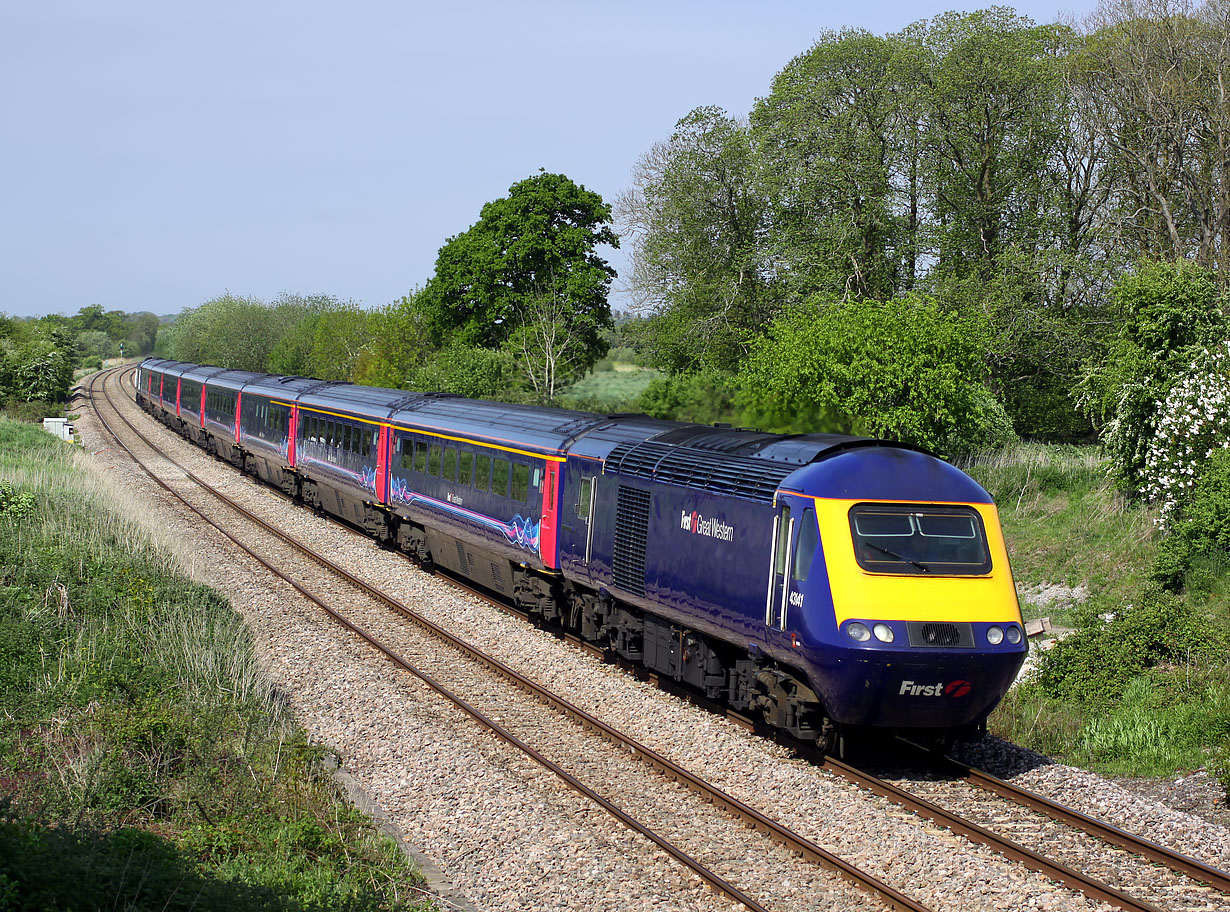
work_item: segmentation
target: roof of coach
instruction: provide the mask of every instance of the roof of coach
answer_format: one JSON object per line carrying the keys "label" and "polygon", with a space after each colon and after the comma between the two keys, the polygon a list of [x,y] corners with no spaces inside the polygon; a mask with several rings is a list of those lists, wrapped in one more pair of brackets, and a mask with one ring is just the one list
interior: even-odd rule
{"label": "roof of coach", "polygon": [[265,375],[256,372],[237,370],[223,370],[207,378],[207,383],[209,387],[241,391],[246,384]]}
{"label": "roof of coach", "polygon": [[364,386],[343,382],[330,382],[303,393],[298,400],[299,406],[327,412],[344,412],[367,418],[384,421],[399,409],[422,398],[425,394],[385,388]]}
{"label": "roof of coach", "polygon": [[195,365],[190,369],[185,371],[182,375],[182,379],[198,382],[206,382],[213,377],[227,370],[223,368]]}
{"label": "roof of coach", "polygon": [[472,400],[445,394],[423,394],[418,400],[404,404],[389,419],[395,426],[448,436],[456,436],[503,446],[512,446],[559,455],[580,435],[606,419],[600,414],[539,406],[519,405],[481,400]]}
{"label": "roof of coach", "polygon": [[316,379],[296,376],[268,375],[261,374],[243,387],[244,394],[253,393],[275,399],[294,401],[305,392],[329,385],[330,381],[323,381]]}
{"label": "roof of coach", "polygon": [[167,359],[159,359],[158,363],[146,365],[143,361],[143,366],[154,372],[169,376],[173,376],[178,377],[196,366],[194,364]]}

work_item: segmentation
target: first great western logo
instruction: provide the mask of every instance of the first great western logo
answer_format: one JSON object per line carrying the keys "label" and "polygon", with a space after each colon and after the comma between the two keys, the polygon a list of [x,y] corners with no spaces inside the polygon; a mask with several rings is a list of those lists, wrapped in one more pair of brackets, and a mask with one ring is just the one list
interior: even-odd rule
{"label": "first great western logo", "polygon": [[690,511],[683,510],[681,514],[681,529],[695,534],[725,542],[733,541],[735,528],[716,517],[704,517],[697,511]]}

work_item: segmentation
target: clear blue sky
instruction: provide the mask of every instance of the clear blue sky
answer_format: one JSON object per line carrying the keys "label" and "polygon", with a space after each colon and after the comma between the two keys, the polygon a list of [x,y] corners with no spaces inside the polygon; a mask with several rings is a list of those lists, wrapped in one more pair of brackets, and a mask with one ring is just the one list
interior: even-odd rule
{"label": "clear blue sky", "polygon": [[[0,311],[12,315],[72,313],[89,304],[128,311],[178,312],[226,291],[268,300],[283,291],[331,294],[376,308],[429,279],[441,243],[476,222],[481,206],[540,168],[562,173],[611,200],[627,186],[636,159],[696,105],[715,104],[745,115],[779,70],[824,30],[856,25],[882,35],[956,6],[872,0],[861,3],[634,0],[613,3],[521,2],[177,2],[118,0],[8,0],[0,11]],[[1088,14],[1094,0],[1019,3],[1016,9],[1040,22]],[[610,260],[620,270],[627,262],[617,251]]]}

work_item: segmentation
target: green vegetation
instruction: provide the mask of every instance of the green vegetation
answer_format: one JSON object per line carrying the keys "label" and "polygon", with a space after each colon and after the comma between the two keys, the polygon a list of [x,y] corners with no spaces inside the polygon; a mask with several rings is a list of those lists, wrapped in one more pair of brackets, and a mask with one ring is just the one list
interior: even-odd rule
{"label": "green vegetation", "polygon": [[124,516],[113,491],[75,465],[76,452],[29,425],[0,420],[0,842],[0,910],[83,909],[352,910],[420,908],[415,876],[392,844],[374,834],[367,822],[342,800],[328,774],[329,753],[307,741],[258,667],[244,623],[219,594],[185,580],[169,558]]}
{"label": "green vegetation", "polygon": [[71,317],[53,315],[35,319],[21,320],[0,314],[0,413],[21,420],[34,420],[59,413],[78,369],[87,371],[100,369],[103,359],[124,355],[135,356],[152,352],[159,323],[158,317],[148,313],[128,314],[90,305]]}
{"label": "green vegetation", "polygon": [[[1075,631],[1039,657],[1037,674],[1011,692],[991,718],[992,732],[1063,760],[1112,775],[1161,775],[1208,766],[1230,785],[1230,678],[1226,677],[1230,658],[1230,566],[1224,551],[1201,550],[1183,578],[1192,584],[1181,594],[1164,590],[1152,581],[1159,556],[1170,542],[1156,530],[1157,509],[1126,498],[1106,471],[1104,461],[1093,448],[1022,445],[1005,452],[973,459],[965,466],[997,499],[1018,584],[1026,588],[1045,583],[1088,587],[1088,600],[1071,607],[1034,610]],[[1222,485],[1216,484],[1214,497],[1224,497]]]}

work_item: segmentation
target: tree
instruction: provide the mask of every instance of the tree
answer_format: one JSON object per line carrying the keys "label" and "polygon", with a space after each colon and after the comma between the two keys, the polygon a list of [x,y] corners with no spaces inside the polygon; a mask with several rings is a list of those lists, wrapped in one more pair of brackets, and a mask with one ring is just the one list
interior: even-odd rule
{"label": "tree", "polygon": [[638,163],[632,186],[615,201],[621,232],[632,240],[633,268],[628,284],[638,310],[653,316],[651,329],[645,336],[654,363],[672,370],[694,370],[702,366],[733,371],[755,337],[778,310],[779,302],[770,284],[767,253],[762,242],[767,213],[747,125],[726,115],[719,107],[699,107],[678,122],[669,142],[656,144]]}
{"label": "tree", "polygon": [[1092,31],[1076,72],[1089,104],[1090,115],[1109,145],[1119,195],[1114,217],[1121,234],[1141,255],[1174,259],[1190,257],[1199,265],[1216,270],[1224,288],[1230,277],[1230,1],[1212,0],[1198,5],[1184,0],[1105,0],[1088,22]]}
{"label": "tree", "polygon": [[313,342],[308,358],[308,372],[310,376],[328,380],[352,380],[364,351],[373,343],[375,325],[370,314],[351,302],[335,310],[327,311],[314,318]]}
{"label": "tree", "polygon": [[418,366],[426,361],[430,346],[424,317],[418,305],[421,290],[417,289],[372,316],[372,340],[360,355],[354,377],[356,383],[393,388],[403,388]]}
{"label": "tree", "polygon": [[763,156],[763,173],[772,198],[772,244],[774,255],[792,286],[803,295],[819,291],[838,296],[890,297],[898,290],[906,270],[913,271],[910,213],[917,215],[896,192],[892,178],[909,167],[895,143],[894,131],[906,125],[899,114],[904,95],[893,71],[895,40],[877,37],[863,30],[846,29],[838,33],[825,31],[809,51],[795,58],[774,78],[769,96],[758,100],[751,118],[757,148]]}
{"label": "tree", "polygon": [[601,327],[593,326],[583,327],[577,326],[584,317],[573,312],[564,296],[555,288],[547,288],[527,301],[518,318],[518,324],[509,336],[503,347],[511,356],[539,402],[546,403],[554,401],[560,388],[582,376],[593,363],[586,339]]}
{"label": "tree", "polygon": [[902,54],[901,80],[918,86],[925,128],[935,250],[941,271],[960,274],[972,268],[986,279],[994,274],[997,257],[1012,244],[1029,251],[1037,247],[1044,228],[1039,216],[1046,211],[1048,165],[1061,132],[1061,74],[1056,62],[1064,31],[1056,26],[1040,26],[1006,8],[995,7],[971,13],[946,13],[927,23],[917,23],[900,36],[910,49]]}
{"label": "tree", "polygon": [[569,332],[577,335],[586,367],[596,361],[607,349],[600,330],[613,325],[607,296],[614,270],[596,252],[600,244],[619,246],[611,227],[611,209],[600,197],[561,174],[541,173],[511,185],[508,196],[485,204],[476,225],[447,241],[438,254],[435,273],[419,296],[419,306],[434,342],[499,348],[520,325],[544,288],[553,288],[566,309],[565,320]]}

